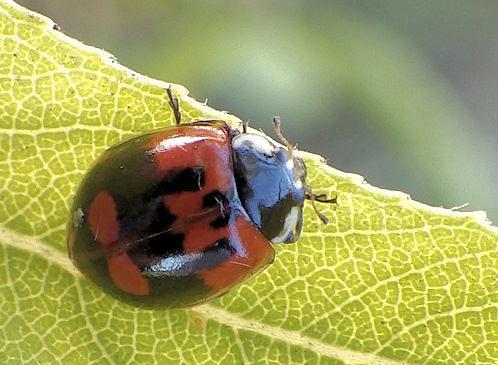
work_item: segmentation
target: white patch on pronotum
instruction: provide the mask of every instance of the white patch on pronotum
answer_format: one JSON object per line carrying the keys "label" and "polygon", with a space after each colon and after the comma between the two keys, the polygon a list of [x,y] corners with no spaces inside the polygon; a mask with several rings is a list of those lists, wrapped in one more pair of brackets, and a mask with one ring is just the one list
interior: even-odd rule
{"label": "white patch on pronotum", "polygon": [[302,182],[301,180],[298,180],[294,181],[294,186],[297,190],[301,190],[303,186]]}
{"label": "white patch on pronotum", "polygon": [[249,134],[243,135],[238,136],[232,140],[232,148],[239,149],[243,144],[247,147],[251,148],[260,153],[267,156],[272,156],[275,147],[269,140],[261,136]]}
{"label": "white patch on pronotum", "polygon": [[294,161],[291,159],[289,159],[286,163],[285,165],[287,169],[288,171],[289,169],[289,173],[290,171],[291,173],[294,168]]}
{"label": "white patch on pronotum", "polygon": [[300,215],[300,211],[298,207],[294,205],[291,209],[285,219],[284,225],[282,230],[278,236],[275,237],[270,241],[274,244],[279,244],[285,241],[294,230],[297,224]]}

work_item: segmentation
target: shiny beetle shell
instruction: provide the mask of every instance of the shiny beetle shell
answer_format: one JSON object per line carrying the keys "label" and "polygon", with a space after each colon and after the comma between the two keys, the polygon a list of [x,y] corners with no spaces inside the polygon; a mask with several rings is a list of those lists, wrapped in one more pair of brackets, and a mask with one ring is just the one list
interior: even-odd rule
{"label": "shiny beetle shell", "polygon": [[264,269],[273,260],[274,251],[270,243],[295,242],[301,233],[303,204],[307,194],[305,163],[288,149],[278,147],[265,137],[240,132],[222,121],[216,120],[182,124],[138,136],[107,150],[87,173],[75,195],[68,225],[68,248],[70,256],[85,275],[105,291],[122,300],[140,305],[166,307],[184,307],[193,305],[223,294],[233,286]]}

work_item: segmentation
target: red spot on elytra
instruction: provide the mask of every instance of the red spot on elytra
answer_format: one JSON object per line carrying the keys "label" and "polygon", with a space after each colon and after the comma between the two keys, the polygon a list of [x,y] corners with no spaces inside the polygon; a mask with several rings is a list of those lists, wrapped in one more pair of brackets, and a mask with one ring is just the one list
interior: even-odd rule
{"label": "red spot on elytra", "polygon": [[218,295],[229,290],[233,286],[251,275],[255,275],[273,261],[274,255],[274,251],[267,239],[263,234],[262,235],[246,217],[239,216],[233,224],[229,226],[229,240],[236,252],[227,260],[220,265],[210,270],[204,270],[198,274],[211,289],[212,295]]}
{"label": "red spot on elytra", "polygon": [[138,266],[134,264],[127,254],[121,254],[121,255],[114,257],[108,259],[108,266],[110,275],[115,285],[124,291],[136,295],[149,295],[149,287],[147,279],[143,277]]}
{"label": "red spot on elytra", "polygon": [[[100,191],[93,200],[90,207],[88,217],[88,222],[93,233],[95,240],[101,243],[106,247],[117,241],[119,237],[119,224],[114,200],[110,194],[105,191]],[[138,266],[132,262],[127,253],[123,253],[116,256],[112,255],[107,258],[109,273],[115,285],[126,292],[137,295],[149,295],[149,287],[147,279],[143,277]]]}
{"label": "red spot on elytra", "polygon": [[88,222],[93,233],[95,240],[107,246],[118,239],[119,235],[119,223],[117,219],[115,203],[111,195],[104,191],[100,191],[95,197],[91,203],[88,215]]}

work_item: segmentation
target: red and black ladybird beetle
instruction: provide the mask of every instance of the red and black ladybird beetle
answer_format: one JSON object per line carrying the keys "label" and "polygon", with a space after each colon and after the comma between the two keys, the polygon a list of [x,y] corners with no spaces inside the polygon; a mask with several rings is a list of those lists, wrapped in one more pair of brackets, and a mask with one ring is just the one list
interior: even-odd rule
{"label": "red and black ladybird beetle", "polygon": [[[68,253],[83,274],[105,291],[119,299],[139,305],[162,307],[185,307],[200,303],[223,294],[236,284],[264,269],[274,259],[274,251],[270,243],[295,242],[299,237],[302,225],[302,210],[305,198],[310,198],[316,211],[314,200],[335,201],[314,195],[306,184],[306,167],[303,160],[293,155],[291,145],[281,136],[277,117],[274,127],[287,148],[279,147],[263,136],[247,133],[245,127],[243,133],[220,120],[200,121],[180,124],[180,113],[177,100],[168,88],[170,104],[175,113],[177,125],[135,137],[107,150],[86,174],[75,196],[68,224]],[[324,223],[327,219],[317,212]]]}

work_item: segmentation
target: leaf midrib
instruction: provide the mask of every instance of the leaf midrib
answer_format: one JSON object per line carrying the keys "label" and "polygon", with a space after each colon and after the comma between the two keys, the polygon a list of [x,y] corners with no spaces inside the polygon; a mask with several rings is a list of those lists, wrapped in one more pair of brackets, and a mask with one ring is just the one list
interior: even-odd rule
{"label": "leaf midrib", "polygon": [[300,332],[285,330],[278,327],[268,325],[239,317],[222,309],[209,304],[204,304],[190,309],[191,311],[222,324],[229,326],[234,332],[241,330],[255,332],[276,341],[285,341],[285,343],[298,347],[308,349],[319,355],[344,361],[347,364],[364,364],[395,365],[406,364],[403,362],[382,358],[370,353],[365,353],[325,343],[314,338],[303,336]]}
{"label": "leaf midrib", "polygon": [[[289,344],[302,348],[308,349],[321,356],[332,358],[339,359],[349,364],[359,364],[366,363],[370,364],[395,365],[403,364],[403,362],[384,359],[369,353],[364,353],[341,347],[325,343],[314,338],[303,336],[300,332],[285,330],[281,328],[242,318],[228,311],[222,309],[211,304],[204,304],[186,310],[231,328],[234,332],[241,331],[249,331],[254,332],[276,341],[284,341]],[[42,257],[50,263],[59,266],[76,278],[86,280],[82,274],[78,271],[66,254],[35,237],[20,234],[2,226],[0,237],[0,241],[4,243],[5,247],[12,247],[23,250]],[[80,302],[84,305],[84,300],[79,287],[77,294],[80,296]],[[79,286],[77,279],[75,285]],[[239,349],[243,352],[243,348]]]}

